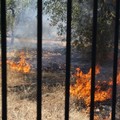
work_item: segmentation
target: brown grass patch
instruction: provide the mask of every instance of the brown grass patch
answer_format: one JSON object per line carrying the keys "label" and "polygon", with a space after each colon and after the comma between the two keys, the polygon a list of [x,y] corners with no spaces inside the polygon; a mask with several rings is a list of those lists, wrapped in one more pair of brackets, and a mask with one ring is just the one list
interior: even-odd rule
{"label": "brown grass patch", "polygon": [[[37,89],[36,82],[36,74],[35,70],[31,69],[33,70],[28,74],[23,74],[18,72],[12,71],[8,66],[7,74],[8,72],[7,81],[7,86],[8,94],[7,98],[8,102],[8,120],[36,120],[36,87]],[[65,101],[65,89],[64,85],[65,77],[65,73],[53,71],[51,73],[50,71],[48,72],[43,71],[43,78],[42,83],[43,81],[42,90],[42,120],[63,120],[64,118],[64,111],[65,105],[64,107]],[[76,109],[73,102],[71,102],[70,107],[70,120],[88,120],[88,118],[86,114],[82,113]],[[11,55],[12,57],[13,55],[15,60],[16,58],[16,56],[14,56],[16,54],[11,53]],[[1,88],[1,78],[0,80],[0,90]],[[0,101],[0,107],[1,105],[1,99]],[[0,93],[0,98],[1,96],[1,91]],[[31,57],[29,54],[28,57]],[[0,113],[1,113],[1,109],[0,108]],[[1,114],[0,115],[0,120],[1,118]],[[0,68],[0,72],[1,74],[1,70]]]}

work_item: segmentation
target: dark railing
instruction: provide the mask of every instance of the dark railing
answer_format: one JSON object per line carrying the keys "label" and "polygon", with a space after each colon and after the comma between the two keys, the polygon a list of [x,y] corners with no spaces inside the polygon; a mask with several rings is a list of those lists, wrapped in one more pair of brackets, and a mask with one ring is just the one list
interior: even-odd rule
{"label": "dark railing", "polygon": [[69,94],[70,79],[70,63],[71,57],[70,59],[71,53],[71,16],[72,12],[71,14],[72,6],[72,0],[68,0],[67,5],[67,33],[66,40],[67,38],[66,51],[66,77],[65,88],[66,86],[65,91],[65,120],[69,120],[69,96],[70,92]]}
{"label": "dark railing", "polygon": [[96,59],[96,45],[97,31],[97,12],[98,0],[94,0],[93,11],[93,29],[92,38],[93,36],[92,45],[92,58],[91,56],[92,60],[91,59],[92,63],[91,65],[92,65],[91,69],[92,67],[91,81],[91,102],[90,107],[91,105],[90,110],[90,120],[93,120],[94,118],[94,100],[95,86],[95,73]]}
{"label": "dark railing", "polygon": [[112,94],[112,120],[115,120],[116,106],[116,88],[117,74],[117,68],[118,54],[118,46],[119,32],[119,17],[120,11],[119,13],[120,7],[120,0],[116,0],[116,13],[115,24],[115,28],[114,32],[115,30],[114,37],[114,55],[113,70],[113,87],[112,91],[113,89]]}
{"label": "dark railing", "polygon": [[[2,67],[2,110],[2,120],[7,120],[7,74],[6,55],[6,44],[7,46],[6,39],[6,0],[1,0],[1,43]],[[41,90],[42,86],[42,0],[38,0],[37,5],[38,10],[37,21],[37,45],[37,120],[41,120],[42,116],[41,114],[42,112],[42,89]],[[70,77],[70,71],[71,53],[71,24],[72,0],[67,0],[67,35],[66,54],[66,73],[65,92],[65,120],[69,120],[69,99],[70,93],[69,95]],[[97,36],[96,38],[97,32],[97,12],[98,0],[94,0],[93,9],[93,32],[92,51],[92,62],[91,87],[91,95],[90,114],[90,120],[94,120],[94,102],[95,84],[95,74],[96,56],[96,46]],[[112,120],[115,120],[116,104],[116,85],[117,67],[118,51],[118,47],[119,29],[119,18],[120,0],[116,0],[116,14],[115,23],[114,50],[114,55],[113,74],[113,83],[112,102]]]}
{"label": "dark railing", "polygon": [[41,118],[42,114],[42,0],[38,0],[37,5],[38,5],[37,8],[38,8],[37,13],[38,11],[37,20],[37,120],[41,120],[42,116]]}
{"label": "dark railing", "polygon": [[6,2],[5,0],[1,0],[1,14],[0,12],[1,16],[1,49],[2,63],[2,67],[1,65],[2,69],[1,71],[2,73],[1,72],[2,77],[1,75],[2,79],[2,120],[7,120],[7,73],[6,58],[6,44],[7,46],[6,37]]}

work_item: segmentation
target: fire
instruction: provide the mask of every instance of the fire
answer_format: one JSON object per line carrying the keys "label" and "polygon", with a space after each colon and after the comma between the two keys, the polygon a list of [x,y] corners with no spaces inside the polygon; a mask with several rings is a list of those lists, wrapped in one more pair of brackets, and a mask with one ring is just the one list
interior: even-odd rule
{"label": "fire", "polygon": [[25,53],[23,52],[20,53],[20,58],[19,62],[15,62],[10,60],[7,61],[7,64],[9,64],[10,68],[15,71],[25,73],[29,73],[31,68],[29,63],[26,62],[25,57]]}
{"label": "fire", "polygon": [[[73,96],[77,97],[79,99],[85,100],[84,101],[87,107],[88,106],[90,105],[90,100],[91,84],[91,67],[89,71],[89,72],[85,74],[82,72],[80,68],[77,68],[76,71],[75,75],[76,79],[76,83],[75,84],[70,86],[70,94]],[[112,93],[112,87],[111,89],[112,84],[112,80],[107,81],[109,82],[99,80],[99,81],[96,82],[95,91],[95,97],[94,101],[97,102],[105,101],[109,99],[111,99]],[[100,73],[100,68],[97,64],[96,69],[95,75],[96,73],[96,75]],[[120,72],[117,77],[117,84],[119,84],[120,86]]]}

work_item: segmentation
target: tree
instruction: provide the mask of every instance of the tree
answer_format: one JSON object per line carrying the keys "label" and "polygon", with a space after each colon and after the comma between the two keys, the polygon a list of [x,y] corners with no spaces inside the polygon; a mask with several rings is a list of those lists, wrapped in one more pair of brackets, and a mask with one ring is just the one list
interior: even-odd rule
{"label": "tree", "polygon": [[[72,34],[73,46],[80,50],[88,52],[89,50],[90,52],[92,37],[92,27],[93,9],[93,4],[92,0],[73,0],[72,9]],[[112,47],[113,33],[114,20],[115,16],[114,17],[115,11],[115,5],[113,0],[99,0],[98,7],[98,22],[97,41],[97,54],[98,60],[102,60],[99,58],[105,58],[108,50]],[[67,1],[65,0],[45,0],[44,3],[44,12],[45,14],[49,14],[51,19],[50,20],[51,24],[49,25],[58,26],[58,35],[61,35],[66,33],[66,29],[67,13]]]}
{"label": "tree", "polygon": [[[26,6],[27,8],[30,3],[31,5],[33,1],[31,0],[21,0],[23,1],[17,0],[6,0],[6,10],[7,14],[6,12],[7,26],[7,31],[10,31],[11,33],[11,43],[13,43],[14,39],[14,27],[16,23],[16,20],[19,19],[19,15],[24,8],[25,10]],[[1,26],[1,17],[0,19],[0,28]],[[1,14],[1,10],[0,12]]]}

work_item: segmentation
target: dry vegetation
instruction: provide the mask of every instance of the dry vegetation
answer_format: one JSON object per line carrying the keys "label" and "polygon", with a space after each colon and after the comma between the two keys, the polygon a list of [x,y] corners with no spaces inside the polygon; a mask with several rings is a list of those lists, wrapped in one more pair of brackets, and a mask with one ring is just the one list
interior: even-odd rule
{"label": "dry vegetation", "polygon": [[[12,70],[10,66],[8,64],[7,73],[7,86],[8,94],[7,98],[8,102],[8,120],[36,120],[36,87],[37,89],[36,80],[36,52],[25,49],[26,57],[27,62],[31,64],[31,69],[30,73],[25,74],[18,71]],[[42,73],[43,78],[42,81],[42,120],[64,120],[65,96],[65,85],[64,87],[65,79],[65,71],[59,70],[47,70],[47,72],[45,68]],[[88,120],[89,118],[89,108],[84,106],[83,101],[71,96],[70,103],[70,120]],[[19,61],[19,52],[17,51],[11,51],[13,52],[8,53],[8,59],[15,61]],[[106,111],[108,112],[102,110],[102,113],[101,111],[97,114],[95,113],[98,118],[95,119],[98,120],[111,120],[109,119],[103,119],[103,116],[107,114],[109,115],[109,111]],[[120,103],[118,100],[117,105],[117,114],[118,118],[120,118],[119,109]],[[74,84],[75,80],[74,77],[71,79],[73,84]],[[1,88],[1,79],[0,81],[0,90]],[[0,107],[1,105],[1,100],[0,102]],[[1,74],[1,70],[0,68],[0,72]],[[1,98],[1,94],[0,92],[0,96]],[[1,114],[1,110],[0,108],[0,112]],[[1,120],[1,116],[0,114],[0,118]]]}
{"label": "dry vegetation", "polygon": [[[36,118],[36,74],[34,69],[33,68],[29,74],[25,74],[14,71],[9,68],[9,65],[8,67],[8,74],[7,78],[8,88],[8,94],[7,98],[8,102],[8,120],[35,120]],[[65,74],[61,72],[50,72],[43,71],[43,83],[42,90],[43,88],[42,94],[42,120],[63,120],[64,118],[64,96],[65,92],[64,87]],[[88,120],[88,118],[87,114],[83,113],[82,113],[76,109],[76,108],[73,101],[71,99],[70,110],[70,120]],[[14,53],[10,53],[12,57],[13,55],[14,57],[15,60],[16,58],[16,57]],[[1,105],[1,100],[0,102],[0,107]],[[0,79],[0,83],[1,85],[1,81]],[[1,86],[0,84],[0,88],[1,90]],[[0,96],[1,98],[1,93]],[[1,114],[0,116],[1,119]],[[0,112],[1,113],[1,109]]]}

